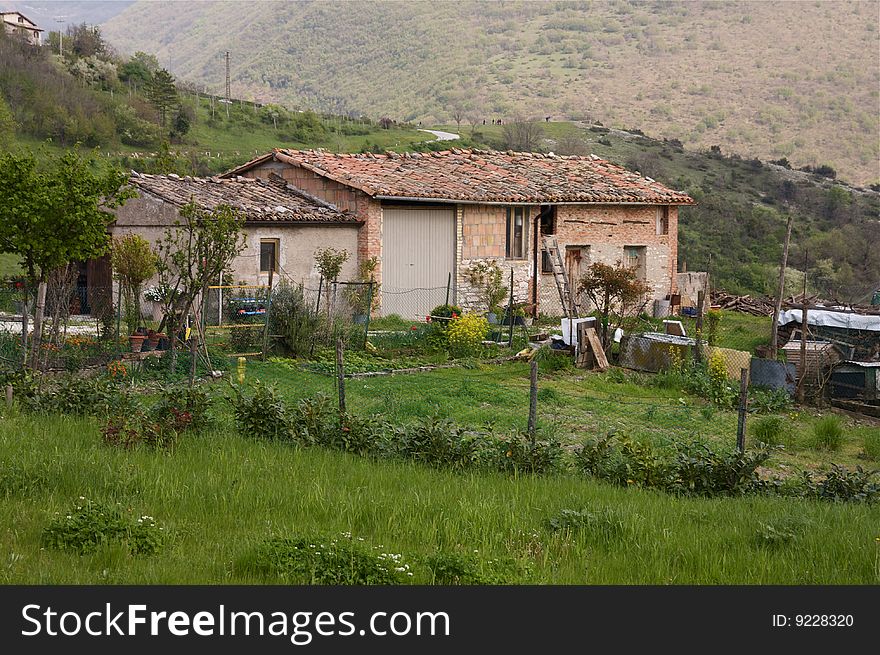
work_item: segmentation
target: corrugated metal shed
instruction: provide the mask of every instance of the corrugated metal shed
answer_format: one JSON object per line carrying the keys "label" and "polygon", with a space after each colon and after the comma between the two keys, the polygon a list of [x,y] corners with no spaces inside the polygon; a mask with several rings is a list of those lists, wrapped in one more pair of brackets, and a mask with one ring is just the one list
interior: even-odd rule
{"label": "corrugated metal shed", "polygon": [[835,366],[830,379],[832,398],[861,399],[867,401],[880,401],[880,362],[860,362],[849,361],[840,363]]}

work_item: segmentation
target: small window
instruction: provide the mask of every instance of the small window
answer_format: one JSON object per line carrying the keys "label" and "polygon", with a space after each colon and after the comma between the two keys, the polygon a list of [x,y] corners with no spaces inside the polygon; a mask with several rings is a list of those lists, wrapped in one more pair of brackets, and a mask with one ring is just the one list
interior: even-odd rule
{"label": "small window", "polygon": [[550,253],[546,250],[542,250],[541,255],[541,272],[544,274],[549,274],[553,272],[552,262]]}
{"label": "small window", "polygon": [[624,262],[625,266],[634,270],[636,274],[636,278],[642,280],[646,280],[646,248],[643,246],[626,246],[624,249],[625,260]]}
{"label": "small window", "polygon": [[279,243],[277,239],[264,239],[260,241],[260,272],[268,272],[270,271],[277,272],[277,267],[279,248]]}
{"label": "small window", "polygon": [[513,259],[522,259],[525,255],[524,247],[525,243],[524,237],[525,227],[525,207],[507,207],[507,214],[506,245],[506,257]]}
{"label": "small window", "polygon": [[668,235],[669,231],[669,207],[667,206],[657,207],[656,218],[657,229],[656,231],[657,235]]}

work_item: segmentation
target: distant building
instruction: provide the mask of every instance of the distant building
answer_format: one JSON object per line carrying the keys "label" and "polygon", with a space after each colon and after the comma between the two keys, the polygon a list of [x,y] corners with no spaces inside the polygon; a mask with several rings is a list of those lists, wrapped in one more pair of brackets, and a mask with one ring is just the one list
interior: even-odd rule
{"label": "distant building", "polygon": [[25,39],[32,45],[41,45],[41,34],[44,30],[40,28],[31,20],[19,12],[14,11],[8,12],[0,12],[0,18],[6,33],[20,36]]}

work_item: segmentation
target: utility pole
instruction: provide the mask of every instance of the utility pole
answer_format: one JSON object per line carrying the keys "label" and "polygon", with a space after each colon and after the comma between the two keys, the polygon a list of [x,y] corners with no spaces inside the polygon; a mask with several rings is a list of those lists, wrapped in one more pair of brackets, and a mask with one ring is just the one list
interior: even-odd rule
{"label": "utility pole", "polygon": [[797,392],[798,402],[803,405],[805,394],[806,364],[806,348],[808,325],[807,314],[808,310],[806,290],[807,284],[808,250],[804,251],[804,272],[802,307],[801,336],[800,361],[800,376],[798,381]]}
{"label": "utility pole", "polygon": [[225,55],[226,75],[225,97],[226,99],[226,108],[227,120],[229,117],[229,109],[231,92],[230,75],[230,52],[226,51]]}
{"label": "utility pole", "polygon": [[770,359],[776,360],[778,353],[777,345],[778,333],[778,319],[781,309],[782,299],[784,292],[785,276],[790,239],[793,221],[793,214],[789,213],[787,223],[786,233],[780,267],[779,281],[772,319],[770,343]]}
{"label": "utility pole", "polygon": [[63,46],[62,48],[63,40],[63,26],[65,22],[66,16],[55,16],[54,19],[56,23],[59,23],[59,31],[58,29],[59,37],[59,57],[63,56]]}

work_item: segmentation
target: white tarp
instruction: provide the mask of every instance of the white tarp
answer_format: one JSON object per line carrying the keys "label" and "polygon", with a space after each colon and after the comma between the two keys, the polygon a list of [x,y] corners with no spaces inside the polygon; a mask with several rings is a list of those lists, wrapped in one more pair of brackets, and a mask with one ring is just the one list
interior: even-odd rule
{"label": "white tarp", "polygon": [[[809,325],[880,332],[880,315],[863,315],[847,312],[807,309],[807,321]],[[790,309],[779,312],[778,324],[783,325],[793,322],[800,324],[802,320],[802,309]]]}

